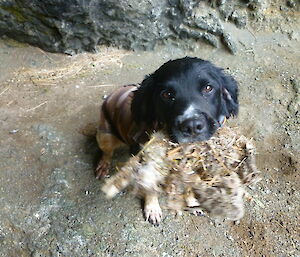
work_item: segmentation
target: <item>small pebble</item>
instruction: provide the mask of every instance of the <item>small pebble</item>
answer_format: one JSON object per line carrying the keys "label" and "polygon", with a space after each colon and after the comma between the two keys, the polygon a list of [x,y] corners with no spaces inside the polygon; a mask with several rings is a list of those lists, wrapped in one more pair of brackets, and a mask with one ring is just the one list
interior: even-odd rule
{"label": "small pebble", "polygon": [[18,129],[14,129],[8,132],[11,134],[15,134],[20,130]]}
{"label": "small pebble", "polygon": [[288,0],[287,2],[287,6],[291,8],[297,7],[296,6],[296,2],[293,0]]}

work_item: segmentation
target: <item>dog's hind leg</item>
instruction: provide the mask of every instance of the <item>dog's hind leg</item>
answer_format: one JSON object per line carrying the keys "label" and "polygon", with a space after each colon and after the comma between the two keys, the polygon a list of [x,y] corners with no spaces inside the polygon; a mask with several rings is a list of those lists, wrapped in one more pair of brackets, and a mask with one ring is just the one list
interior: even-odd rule
{"label": "dog's hind leg", "polygon": [[114,151],[116,149],[125,144],[112,134],[107,132],[103,132],[100,130],[98,130],[96,135],[96,139],[99,147],[102,151],[102,156],[98,163],[95,173],[97,179],[98,179],[105,176],[109,173],[109,168]]}

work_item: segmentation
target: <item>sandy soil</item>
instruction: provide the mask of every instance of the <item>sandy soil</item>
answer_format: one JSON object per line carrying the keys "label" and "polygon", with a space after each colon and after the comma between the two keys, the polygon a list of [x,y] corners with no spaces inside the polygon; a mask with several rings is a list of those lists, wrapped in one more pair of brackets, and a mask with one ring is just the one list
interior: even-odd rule
{"label": "sandy soil", "polygon": [[[0,124],[1,128],[0,141],[0,242],[0,256],[165,256],[300,256],[299,196],[300,148],[300,86],[299,75],[300,45],[298,39],[281,32],[240,30],[234,29],[240,42],[238,54],[234,56],[222,51],[201,44],[191,53],[172,46],[161,47],[152,52],[129,52],[112,48],[101,47],[98,54],[81,54],[74,57],[47,53],[39,49],[7,41],[0,41]],[[119,85],[140,82],[145,75],[152,72],[167,60],[186,55],[197,56],[209,60],[222,67],[239,81],[241,110],[237,119],[230,121],[230,125],[239,125],[247,137],[254,137],[258,151],[257,164],[262,173],[262,180],[257,186],[249,188],[253,200],[246,203],[246,215],[237,226],[230,222],[207,217],[198,217],[186,214],[178,218],[165,210],[162,225],[155,227],[144,221],[140,201],[127,191],[112,200],[106,200],[100,189],[102,183],[94,178],[94,167],[99,154],[95,141],[82,135],[79,130],[90,122],[96,122],[103,97]],[[120,161],[126,153],[126,148],[117,154],[116,161]]]}

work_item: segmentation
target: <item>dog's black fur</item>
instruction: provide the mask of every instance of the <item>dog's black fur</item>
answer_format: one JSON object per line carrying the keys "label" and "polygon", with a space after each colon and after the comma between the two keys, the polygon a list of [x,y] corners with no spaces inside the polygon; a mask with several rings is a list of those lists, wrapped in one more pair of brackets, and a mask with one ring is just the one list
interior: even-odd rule
{"label": "dog's black fur", "polygon": [[220,125],[225,117],[235,116],[238,112],[238,89],[236,81],[230,76],[223,73],[223,70],[215,66],[208,61],[197,58],[185,57],[185,58],[168,61],[152,74],[146,77],[143,81],[140,87],[135,93],[131,108],[134,119],[137,123],[146,123],[150,128],[155,122],[166,128],[172,140],[176,142],[186,142],[201,141],[209,139]]}

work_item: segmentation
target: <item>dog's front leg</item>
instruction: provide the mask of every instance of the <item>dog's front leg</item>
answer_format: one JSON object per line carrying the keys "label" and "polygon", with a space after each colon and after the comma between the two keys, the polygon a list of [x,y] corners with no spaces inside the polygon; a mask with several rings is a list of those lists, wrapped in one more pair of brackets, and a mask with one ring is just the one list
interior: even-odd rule
{"label": "dog's front leg", "polygon": [[153,224],[156,225],[157,225],[161,222],[162,216],[162,212],[161,208],[159,204],[158,198],[158,194],[155,192],[145,192],[144,197],[144,213],[146,221],[148,221]]}
{"label": "dog's front leg", "polygon": [[103,132],[99,130],[98,129],[96,137],[99,147],[102,151],[102,156],[98,163],[96,170],[96,178],[98,179],[105,176],[109,173],[109,168],[114,151],[116,149],[125,144],[122,142],[116,137],[112,134],[111,133]]}

